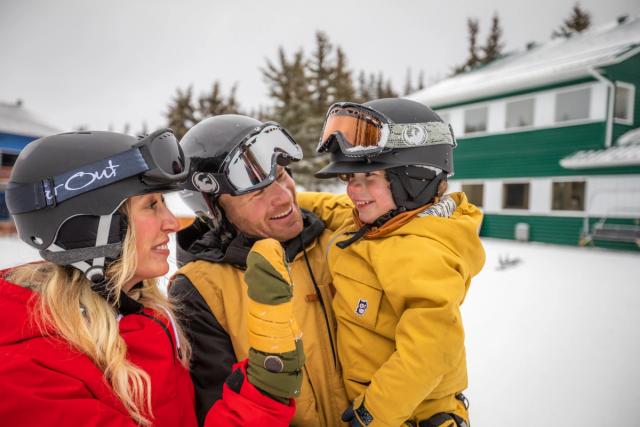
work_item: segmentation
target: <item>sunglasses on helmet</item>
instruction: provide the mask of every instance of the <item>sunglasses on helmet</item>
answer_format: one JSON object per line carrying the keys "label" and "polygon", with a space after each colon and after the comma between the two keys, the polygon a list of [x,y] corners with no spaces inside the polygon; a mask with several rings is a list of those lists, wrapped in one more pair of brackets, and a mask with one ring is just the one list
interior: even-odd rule
{"label": "sunglasses on helmet", "polygon": [[188,189],[213,194],[226,194],[239,195],[258,190],[271,184],[276,178],[278,165],[285,166],[292,162],[301,160],[303,156],[302,149],[285,129],[273,122],[268,122],[248,134],[238,146],[228,154],[222,165],[219,173],[199,172],[194,172],[191,177],[191,182],[187,184]]}
{"label": "sunglasses on helmet", "polygon": [[363,105],[346,102],[332,104],[327,113],[323,129],[316,151],[320,153],[329,151],[332,144],[337,142],[342,153],[351,157],[360,157],[375,156],[386,150],[445,144],[455,146],[456,142],[451,129],[449,125],[439,121],[420,123],[397,124],[388,119],[385,115]]}

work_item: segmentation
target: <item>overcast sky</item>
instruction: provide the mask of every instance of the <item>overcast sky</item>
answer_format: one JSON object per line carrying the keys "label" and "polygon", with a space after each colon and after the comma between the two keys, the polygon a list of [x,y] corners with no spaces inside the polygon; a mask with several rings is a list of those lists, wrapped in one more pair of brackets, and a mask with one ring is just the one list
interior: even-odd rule
{"label": "overcast sky", "polygon": [[[207,90],[215,80],[221,81],[225,95],[234,83],[238,84],[237,96],[242,107],[248,109],[271,103],[260,70],[268,59],[275,60],[279,45],[289,54],[301,47],[308,53],[314,47],[314,31],[321,30],[346,51],[351,70],[382,73],[391,78],[397,89],[402,89],[409,66],[415,76],[423,69],[427,81],[441,78],[466,58],[467,41],[466,18],[475,16],[480,22],[480,41],[484,42],[494,12],[498,12],[502,23],[506,51],[523,48],[528,41],[548,41],[552,32],[570,12],[576,0],[548,0],[436,1],[426,0],[310,1],[116,0],[104,1],[82,0],[0,0],[0,101],[11,102],[21,99],[26,107],[63,131],[82,126],[121,131],[128,121],[133,131],[140,130],[144,121],[150,129],[166,125],[164,115],[176,89],[193,85],[196,95]],[[623,14],[640,14],[640,2],[636,0],[583,0],[579,3],[591,13],[593,25],[600,25]]]}

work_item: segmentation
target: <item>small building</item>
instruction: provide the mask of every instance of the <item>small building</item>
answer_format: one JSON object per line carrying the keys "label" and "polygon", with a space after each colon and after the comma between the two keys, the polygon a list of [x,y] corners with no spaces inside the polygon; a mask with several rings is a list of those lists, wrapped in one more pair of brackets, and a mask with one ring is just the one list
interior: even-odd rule
{"label": "small building", "polygon": [[452,127],[460,145],[455,150],[455,174],[450,181],[452,191],[462,190],[486,213],[480,235],[490,237],[527,240],[571,245],[588,244],[624,249],[637,249],[640,245],[640,90],[640,16],[620,18],[615,22],[563,39],[556,39],[541,45],[530,44],[522,51],[507,55],[484,66],[444,80],[408,97],[433,107]]}
{"label": "small building", "polygon": [[57,133],[60,131],[41,120],[36,115],[24,108],[21,101],[11,104],[0,101],[0,234],[5,234],[14,230],[5,202],[5,192],[12,168],[21,150],[30,142],[40,137]]}

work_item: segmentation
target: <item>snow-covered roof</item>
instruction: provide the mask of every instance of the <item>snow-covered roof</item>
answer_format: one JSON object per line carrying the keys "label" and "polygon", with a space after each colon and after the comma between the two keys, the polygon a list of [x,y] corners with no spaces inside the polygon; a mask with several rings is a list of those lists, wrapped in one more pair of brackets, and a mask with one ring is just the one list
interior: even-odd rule
{"label": "snow-covered roof", "polygon": [[408,98],[436,107],[442,105],[453,104],[530,88],[581,78],[590,75],[590,69],[618,63],[640,52],[640,15],[628,18],[622,23],[614,22],[575,35],[567,39],[559,38],[533,48],[511,54],[476,70],[446,79],[434,85],[408,96]]}
{"label": "snow-covered roof", "polygon": [[616,143],[618,145],[629,145],[636,144],[640,146],[640,128],[636,128],[625,133],[619,137]]}
{"label": "snow-covered roof", "polygon": [[4,133],[35,137],[40,137],[49,135],[60,132],[60,130],[50,125],[22,106],[21,103],[11,103],[0,102],[0,133]]}
{"label": "snow-covered roof", "polygon": [[587,150],[579,151],[571,155],[564,158],[559,162],[561,166],[568,169],[575,169],[609,167],[632,166],[640,166],[640,127],[627,132],[618,139],[615,146],[609,148],[597,150]]}

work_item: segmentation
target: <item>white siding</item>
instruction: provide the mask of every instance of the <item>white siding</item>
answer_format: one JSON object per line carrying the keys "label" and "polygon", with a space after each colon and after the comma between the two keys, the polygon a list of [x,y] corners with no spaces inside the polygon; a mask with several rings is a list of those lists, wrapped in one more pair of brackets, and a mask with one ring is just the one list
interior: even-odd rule
{"label": "white siding", "polygon": [[[620,176],[574,176],[531,178],[521,178],[474,180],[453,180],[449,182],[449,192],[460,191],[462,183],[484,183],[484,202],[483,211],[488,214],[531,215],[610,217],[640,218],[640,175],[622,175]],[[586,181],[585,211],[555,211],[551,209],[553,183],[562,181]],[[529,183],[529,210],[512,209],[506,210],[502,209],[502,200],[503,184],[512,182]]]}
{"label": "white siding", "polygon": [[607,111],[607,86],[603,83],[593,84],[591,95],[590,115],[590,119],[595,120],[605,120]]}
{"label": "white siding", "polygon": [[591,216],[616,216],[638,218],[640,217],[640,175],[629,175],[631,176],[609,177],[591,177],[587,178],[586,197],[586,208]]}
{"label": "white siding", "polygon": [[[482,136],[487,134],[507,132],[517,132],[521,130],[530,130],[538,128],[558,127],[605,120],[607,108],[607,86],[601,82],[593,82],[521,95],[461,106],[449,108],[441,111],[449,116],[455,134],[460,137],[464,135],[464,110],[486,106],[488,114],[487,131],[475,133],[472,136]],[[555,123],[555,112],[556,94],[582,88],[591,88],[590,98],[589,117],[585,119],[566,121],[568,122]],[[518,128],[507,130],[505,125],[506,115],[506,102],[534,98],[534,125],[529,127],[518,129]]]}
{"label": "white siding", "polygon": [[548,178],[538,178],[530,180],[530,212],[533,214],[549,214],[551,211],[551,203],[552,181]]}
{"label": "white siding", "polygon": [[502,210],[502,180],[486,180],[484,188],[484,206],[483,211],[486,213],[494,212]]}
{"label": "white siding", "polygon": [[554,122],[555,110],[555,93],[548,91],[540,93],[536,97],[534,119],[534,127],[541,127],[546,126]]}
{"label": "white siding", "polygon": [[488,110],[488,120],[487,133],[494,133],[501,132],[505,130],[506,104],[505,102],[490,102]]}
{"label": "white siding", "polygon": [[449,180],[448,182],[448,186],[447,191],[449,193],[457,192],[461,191],[461,188],[462,182],[460,181]]}
{"label": "white siding", "polygon": [[464,109],[452,109],[447,111],[449,115],[451,125],[455,135],[458,136],[462,135],[464,132]]}

